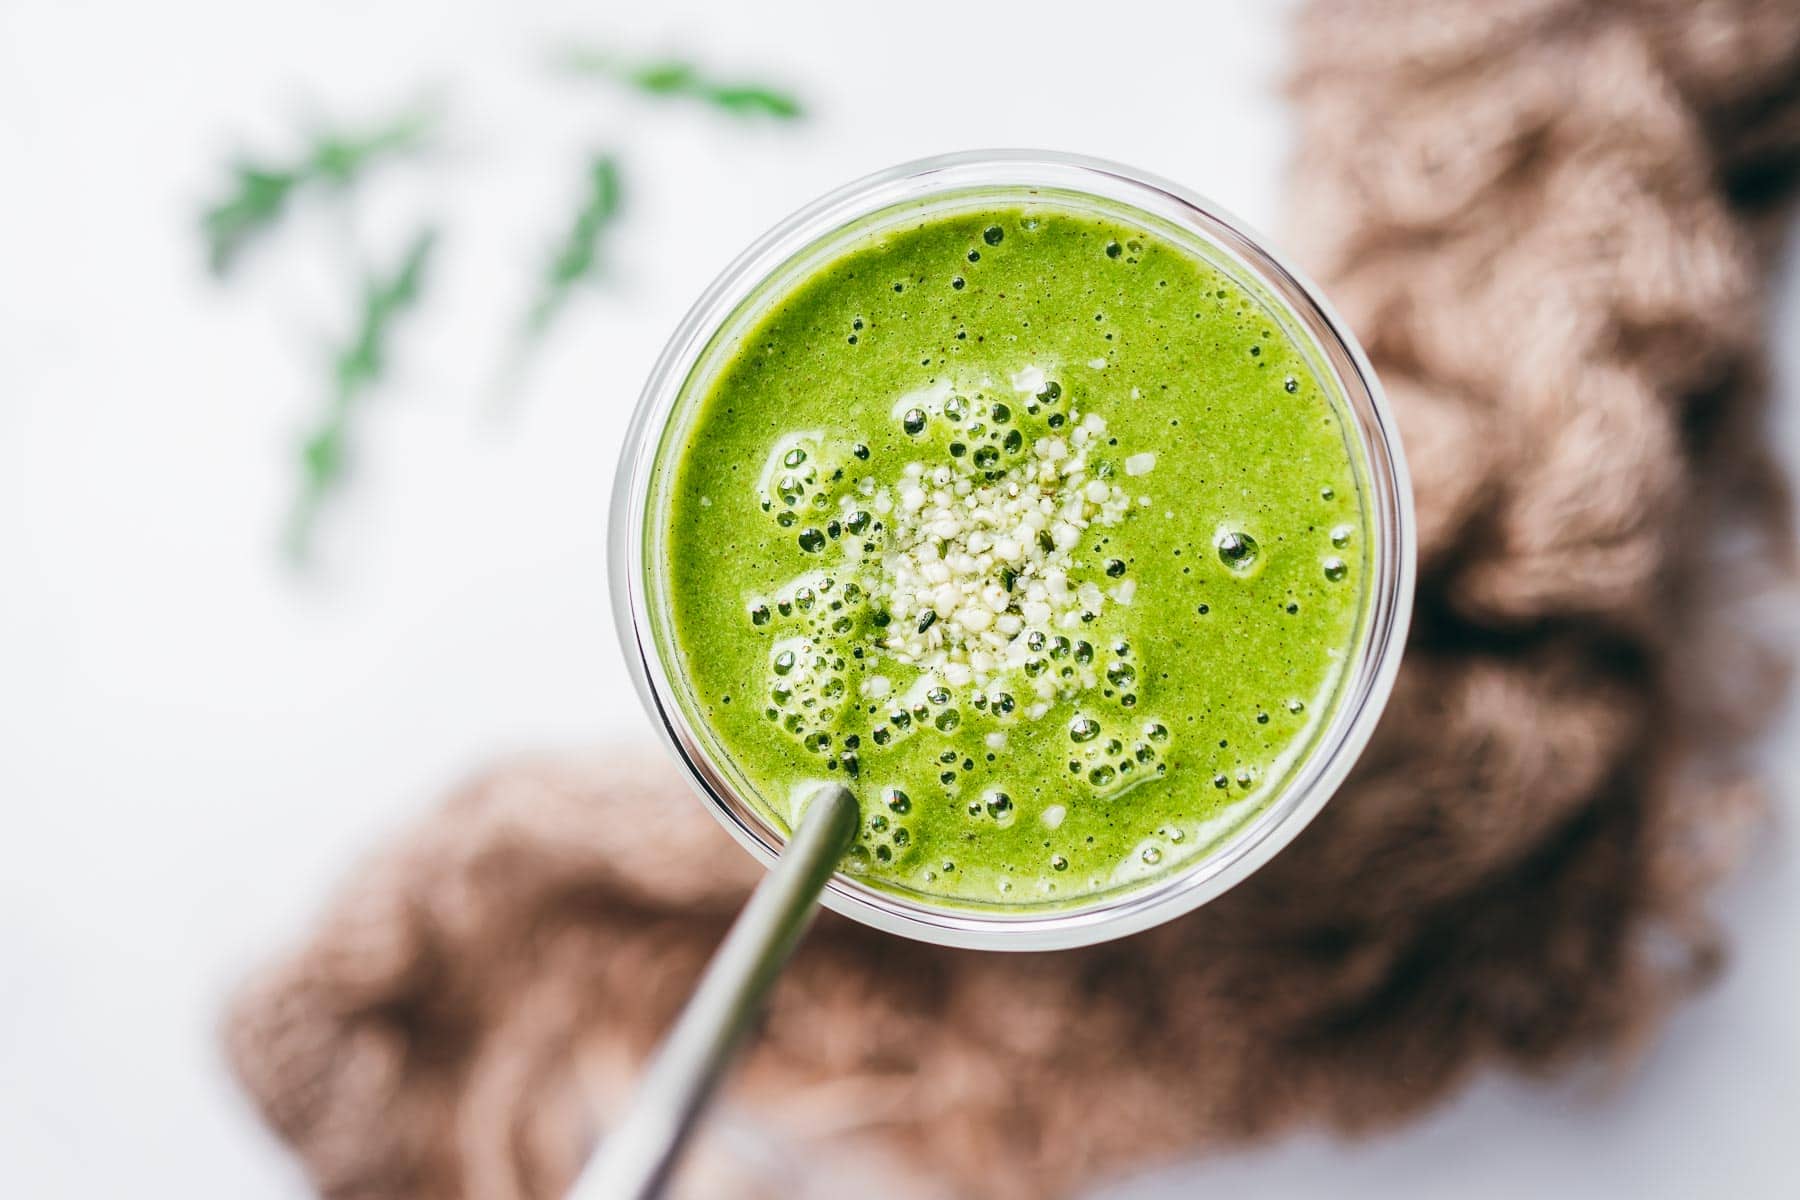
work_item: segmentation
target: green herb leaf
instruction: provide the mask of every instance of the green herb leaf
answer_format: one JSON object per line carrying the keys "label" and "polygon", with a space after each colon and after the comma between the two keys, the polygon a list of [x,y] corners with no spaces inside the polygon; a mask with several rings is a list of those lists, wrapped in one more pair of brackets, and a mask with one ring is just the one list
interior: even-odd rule
{"label": "green herb leaf", "polygon": [[572,74],[613,79],[650,95],[687,97],[737,116],[792,120],[804,116],[803,104],[793,94],[758,82],[715,80],[689,60],[673,59],[633,62],[593,50],[575,50],[558,56],[562,69]]}
{"label": "green herb leaf", "polygon": [[666,61],[622,69],[621,76],[640,89],[653,94],[668,95],[684,94],[703,84],[692,64],[679,61]]}
{"label": "green herb leaf", "polygon": [[757,86],[720,86],[712,88],[707,97],[716,106],[735,113],[762,114],[782,119],[795,119],[804,115],[798,101],[789,94]]}
{"label": "green herb leaf", "polygon": [[547,329],[576,285],[594,276],[601,265],[598,253],[599,236],[618,214],[622,198],[620,171],[616,159],[610,155],[595,156],[588,166],[587,190],[576,219],[551,258],[537,298],[528,313],[526,327],[528,334],[537,336]]}
{"label": "green herb leaf", "polygon": [[296,190],[313,184],[344,188],[353,184],[378,160],[413,152],[425,145],[435,119],[431,113],[417,109],[385,125],[362,133],[323,132],[315,137],[304,156],[293,164],[279,166],[245,160],[232,164],[230,194],[202,214],[201,222],[210,270],[219,277],[228,273],[247,244],[277,224]]}
{"label": "green herb leaf", "polygon": [[342,480],[347,460],[349,422],[360,398],[383,378],[387,349],[396,318],[417,305],[422,289],[425,271],[438,238],[435,230],[427,228],[415,236],[397,269],[389,276],[371,278],[365,283],[357,326],[352,338],[336,355],[332,369],[333,391],[326,410],[317,427],[304,440],[301,450],[301,489],[288,530],[287,549],[297,562],[308,556],[313,525],[322,503]]}

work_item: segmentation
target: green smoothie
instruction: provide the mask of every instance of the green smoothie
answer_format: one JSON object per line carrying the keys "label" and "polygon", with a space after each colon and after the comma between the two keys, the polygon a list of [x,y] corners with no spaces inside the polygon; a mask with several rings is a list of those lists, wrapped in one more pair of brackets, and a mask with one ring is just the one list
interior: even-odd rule
{"label": "green smoothie", "polygon": [[785,828],[820,781],[845,780],[863,805],[864,828],[843,869],[880,888],[965,907],[1066,905],[1176,869],[1260,810],[1309,754],[1358,651],[1373,553],[1359,485],[1364,461],[1334,394],[1295,339],[1294,318],[1146,221],[1096,214],[1073,202],[1045,199],[917,217],[861,239],[793,285],[757,299],[757,317],[720,348],[666,471],[666,632],[687,706],[774,822]]}

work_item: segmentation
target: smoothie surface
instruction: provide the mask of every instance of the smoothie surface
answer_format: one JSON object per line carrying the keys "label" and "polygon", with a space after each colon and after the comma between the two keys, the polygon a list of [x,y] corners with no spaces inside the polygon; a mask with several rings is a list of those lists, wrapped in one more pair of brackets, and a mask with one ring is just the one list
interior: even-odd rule
{"label": "smoothie surface", "polygon": [[702,390],[679,452],[666,458],[667,631],[690,709],[781,827],[820,780],[847,781],[863,806],[863,830],[843,869],[876,886],[970,907],[1062,905],[1173,870],[1265,804],[1309,753],[1356,652],[1372,557],[1358,486],[1360,457],[1329,394],[1269,307],[1209,262],[1129,221],[1042,201],[930,216],[863,239],[782,294],[769,297]]}

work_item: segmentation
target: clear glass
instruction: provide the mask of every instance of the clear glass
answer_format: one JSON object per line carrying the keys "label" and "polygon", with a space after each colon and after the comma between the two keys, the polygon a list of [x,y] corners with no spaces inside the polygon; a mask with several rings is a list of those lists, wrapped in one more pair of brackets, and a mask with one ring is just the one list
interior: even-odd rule
{"label": "clear glass", "polygon": [[989,949],[1034,950],[1074,947],[1129,934],[1193,910],[1246,877],[1298,834],[1331,797],[1362,750],[1388,697],[1403,647],[1412,603],[1415,543],[1411,493],[1398,436],[1374,373],[1358,343],[1318,292],[1245,225],[1206,200],[1163,180],[1113,163],[1051,152],[988,150],[907,163],[835,191],[784,220],[731,264],[685,316],[652,371],[626,437],[615,485],[610,534],[614,611],[625,654],[649,713],[709,809],[747,850],[767,865],[776,859],[787,833],[766,817],[726,755],[683,703],[680,663],[668,634],[658,546],[670,457],[679,454],[706,382],[734,349],[734,336],[764,312],[763,303],[868,235],[923,213],[1041,199],[1127,216],[1197,252],[1263,301],[1311,360],[1316,375],[1336,396],[1360,455],[1361,501],[1370,538],[1367,594],[1354,659],[1339,683],[1332,714],[1281,791],[1219,834],[1209,851],[1141,884],[1048,909],[973,908],[885,890],[840,872],[829,882],[822,903],[835,911],[889,932],[941,944]]}

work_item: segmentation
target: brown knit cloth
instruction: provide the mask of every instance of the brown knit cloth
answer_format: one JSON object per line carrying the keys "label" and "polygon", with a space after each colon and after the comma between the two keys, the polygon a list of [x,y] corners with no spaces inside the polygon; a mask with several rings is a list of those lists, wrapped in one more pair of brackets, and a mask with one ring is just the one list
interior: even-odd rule
{"label": "brown knit cloth", "polygon": [[[684,1181],[692,1195],[1053,1196],[1130,1165],[1312,1121],[1361,1130],[1416,1112],[1488,1062],[1532,1070],[1629,1050],[1718,959],[1703,894],[1754,825],[1757,792],[1734,760],[1783,685],[1779,658],[1747,636],[1791,569],[1785,497],[1758,439],[1768,216],[1800,166],[1800,7],[1793,0],[1579,4],[1561,0],[1424,4],[1316,0],[1298,23],[1300,151],[1294,176],[1300,253],[1364,338],[1393,398],[1417,481],[1423,567],[1415,638],[1390,711],[1353,780],[1307,833],[1252,880],[1200,913],[1128,940],[1079,952],[1024,956],[942,951],[824,917],[781,986],[771,1018]],[[245,1086],[327,1197],[503,1200],[559,1194],[758,873],[663,764],[505,766],[470,785],[418,831],[359,871],[308,943],[240,996],[226,1026],[230,1055]]]}

